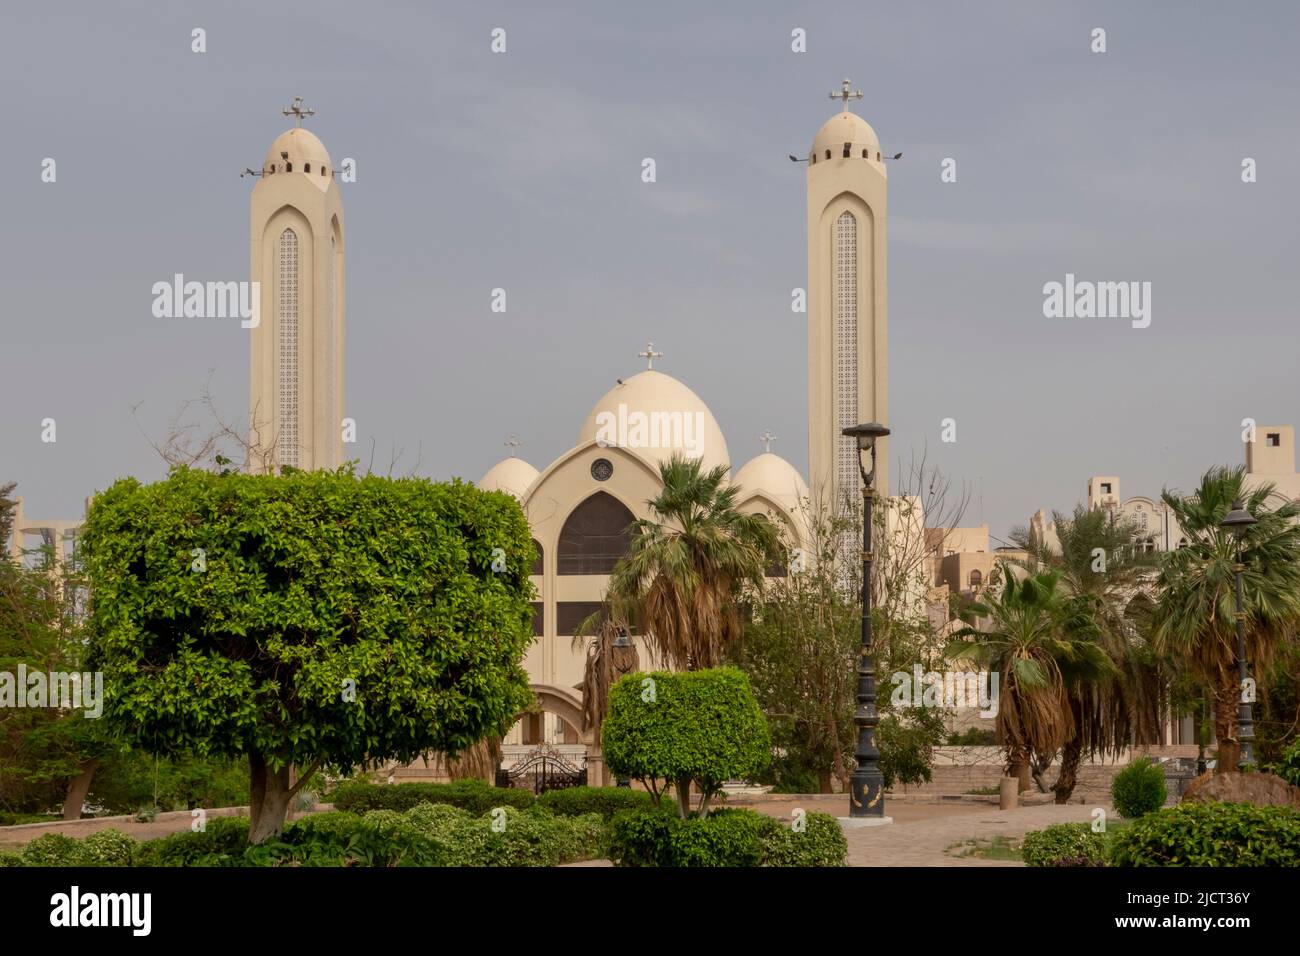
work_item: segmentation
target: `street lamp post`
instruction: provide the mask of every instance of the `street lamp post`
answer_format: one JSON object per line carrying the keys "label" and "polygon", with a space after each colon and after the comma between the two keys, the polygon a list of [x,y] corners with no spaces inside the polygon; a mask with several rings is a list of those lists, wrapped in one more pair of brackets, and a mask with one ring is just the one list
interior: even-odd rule
{"label": "street lamp post", "polygon": [[1253,728],[1252,705],[1246,692],[1247,668],[1245,645],[1245,617],[1243,594],[1243,576],[1245,569],[1242,550],[1243,541],[1246,531],[1258,521],[1244,507],[1242,499],[1238,498],[1233,503],[1232,509],[1219,525],[1232,533],[1236,543],[1237,551],[1234,565],[1235,585],[1235,614],[1239,687],[1238,739],[1239,743],[1238,769],[1244,772],[1246,767],[1253,764]]}
{"label": "street lamp post", "polygon": [[[884,781],[879,765],[879,752],[875,740],[875,729],[877,725],[875,670],[872,659],[871,596],[873,489],[876,465],[876,440],[890,434],[889,428],[874,422],[843,429],[842,434],[857,440],[860,469],[863,481],[863,516],[861,604],[861,646],[858,664],[857,706],[854,720],[857,731],[857,740],[854,753],[856,765],[851,777],[849,817],[854,818],[884,817]],[[869,471],[862,454],[869,451],[871,462]]]}
{"label": "street lamp post", "polygon": [[[634,665],[635,646],[631,640],[628,628],[620,624],[617,635],[612,643],[612,662],[614,669],[620,678],[629,673]],[[630,788],[631,784],[630,778],[623,775],[616,775],[616,787]]]}

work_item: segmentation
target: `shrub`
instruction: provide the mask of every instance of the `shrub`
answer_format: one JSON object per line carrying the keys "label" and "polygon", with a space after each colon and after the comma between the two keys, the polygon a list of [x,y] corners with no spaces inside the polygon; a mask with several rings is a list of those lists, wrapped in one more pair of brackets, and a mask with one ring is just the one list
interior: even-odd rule
{"label": "shrub", "polygon": [[142,843],[137,850],[136,865],[158,867],[199,866],[237,866],[241,864],[248,839],[249,817],[219,817],[208,820],[203,831],[188,831],[172,834],[167,837]]}
{"label": "shrub", "polygon": [[1281,761],[1272,769],[1275,774],[1294,786],[1300,786],[1300,737],[1284,751]]}
{"label": "shrub", "polygon": [[753,867],[762,864],[763,841],[762,836],[765,829],[781,826],[774,818],[749,810],[737,809],[717,810],[705,817],[692,817],[678,822],[670,837],[672,865],[686,867]]}
{"label": "shrub", "polygon": [[21,867],[23,863],[21,856],[18,854],[0,852],[0,868],[15,867]]}
{"label": "shrub", "polygon": [[80,842],[80,866],[101,866],[128,867],[133,865],[135,856],[140,844],[135,839],[116,829],[108,828],[91,833]]}
{"label": "shrub", "polygon": [[21,853],[23,866],[49,866],[60,867],[79,866],[81,851],[78,841],[65,835],[57,833],[47,833],[32,840],[24,847]]}
{"label": "shrub", "polygon": [[1300,811],[1284,807],[1221,803],[1186,803],[1149,814],[1115,837],[1112,853],[1113,863],[1120,866],[1247,866],[1300,867]]}
{"label": "shrub", "polygon": [[1131,763],[1116,775],[1112,783],[1111,792],[1114,805],[1122,816],[1132,819],[1136,819],[1162,808],[1167,798],[1167,789],[1163,769],[1148,758],[1142,758]]}
{"label": "shrub", "polygon": [[1089,823],[1078,822],[1052,825],[1042,830],[1029,832],[1025,835],[1021,848],[1022,859],[1027,866],[1036,867],[1057,866],[1102,866],[1106,864],[1108,839],[1105,834],[1093,832]]}
{"label": "shrub", "polygon": [[764,865],[776,867],[841,867],[845,865],[848,847],[842,827],[834,817],[826,813],[810,812],[803,819],[803,830],[797,830],[776,820],[776,826],[767,828],[762,833]]}
{"label": "shrub", "polygon": [[606,834],[608,856],[617,865],[631,867],[672,866],[672,834],[681,821],[666,809],[655,808],[650,810],[619,812],[611,820]]}
{"label": "shrub", "polygon": [[595,813],[607,820],[622,810],[648,809],[654,804],[649,793],[628,788],[608,787],[575,787],[545,792],[537,800],[537,806],[559,816],[572,816]]}
{"label": "shrub", "polygon": [[[748,677],[736,667],[721,667],[691,672],[630,673],[610,689],[609,708],[602,733],[605,756],[611,771],[639,780],[651,791],[659,790],[659,781],[696,785],[702,793],[701,809],[707,811],[708,801],[728,778],[753,778],[765,769],[770,759],[771,744],[767,723],[753,694]],[[684,818],[689,808],[680,806],[679,813]]]}
{"label": "shrub", "polygon": [[525,810],[537,800],[531,792],[512,788],[497,788],[475,778],[442,784],[422,784],[410,783],[387,785],[375,784],[364,781],[349,781],[339,784],[329,799],[336,809],[360,814],[374,810],[406,811],[422,803],[439,803],[455,806],[477,816],[502,805]]}

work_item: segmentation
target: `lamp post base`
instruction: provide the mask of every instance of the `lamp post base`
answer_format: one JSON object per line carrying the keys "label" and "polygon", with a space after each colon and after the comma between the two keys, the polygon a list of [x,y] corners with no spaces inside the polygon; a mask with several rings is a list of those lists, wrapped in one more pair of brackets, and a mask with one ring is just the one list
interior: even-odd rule
{"label": "lamp post base", "polygon": [[873,817],[840,817],[836,818],[842,829],[846,830],[880,826],[894,823],[892,817],[881,816]]}

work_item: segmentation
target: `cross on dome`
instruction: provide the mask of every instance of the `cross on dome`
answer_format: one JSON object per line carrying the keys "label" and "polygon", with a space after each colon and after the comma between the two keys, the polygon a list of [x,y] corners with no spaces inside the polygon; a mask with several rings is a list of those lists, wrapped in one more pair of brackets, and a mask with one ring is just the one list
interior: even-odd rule
{"label": "cross on dome", "polygon": [[644,357],[647,361],[647,370],[653,370],[653,360],[658,357],[662,357],[663,353],[654,350],[653,342],[648,342],[646,350],[641,352],[637,353],[639,357]]}
{"label": "cross on dome", "polygon": [[845,78],[842,82],[842,89],[837,92],[831,92],[829,95],[831,99],[840,99],[843,104],[843,110],[847,112],[848,108],[847,104],[850,99],[856,99],[861,100],[864,94],[859,90],[853,91],[851,88],[851,79]]}
{"label": "cross on dome", "polygon": [[302,127],[302,122],[305,117],[314,115],[315,111],[312,109],[303,107],[303,97],[299,96],[294,96],[292,106],[282,110],[282,114],[286,116],[295,115],[298,122],[298,126]]}
{"label": "cross on dome", "polygon": [[503,445],[509,448],[513,451],[513,449],[519,447],[521,443],[514,434],[511,434],[505,442],[503,442]]}
{"label": "cross on dome", "polygon": [[765,432],[757,439],[765,444],[765,452],[771,453],[771,443],[778,440],[778,436],[772,435],[769,429],[765,429]]}

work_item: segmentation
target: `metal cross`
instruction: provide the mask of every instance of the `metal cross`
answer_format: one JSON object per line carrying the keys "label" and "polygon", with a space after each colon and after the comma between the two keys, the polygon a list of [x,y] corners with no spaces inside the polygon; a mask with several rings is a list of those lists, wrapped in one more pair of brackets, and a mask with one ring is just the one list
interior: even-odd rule
{"label": "metal cross", "polygon": [[315,110],[302,107],[303,97],[299,96],[295,96],[291,107],[282,110],[282,114],[286,116],[294,115],[298,121],[298,126],[302,127],[302,122],[305,117],[314,115]]}
{"label": "metal cross", "polygon": [[653,370],[653,360],[658,357],[662,357],[663,353],[654,350],[653,342],[648,342],[646,350],[637,354],[640,357],[646,358],[647,362],[647,370]]}
{"label": "metal cross", "polygon": [[765,444],[765,452],[771,452],[771,443],[776,440],[778,440],[778,436],[772,435],[770,429],[766,429],[763,435],[759,436],[759,440]]}
{"label": "metal cross", "polygon": [[842,89],[838,92],[831,92],[829,95],[831,99],[841,99],[843,103],[843,109],[847,112],[847,104],[849,99],[856,99],[861,100],[864,94],[859,90],[855,91],[851,90],[851,83],[850,79],[846,78],[842,82]]}
{"label": "metal cross", "polygon": [[505,446],[512,449],[519,447],[521,443],[514,434],[511,434],[507,440],[502,444]]}

